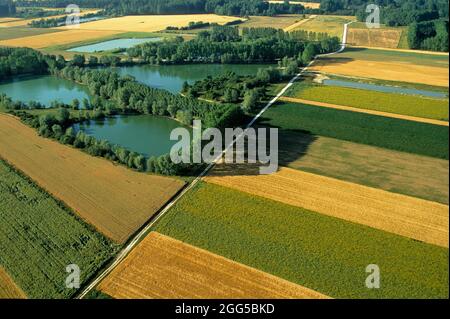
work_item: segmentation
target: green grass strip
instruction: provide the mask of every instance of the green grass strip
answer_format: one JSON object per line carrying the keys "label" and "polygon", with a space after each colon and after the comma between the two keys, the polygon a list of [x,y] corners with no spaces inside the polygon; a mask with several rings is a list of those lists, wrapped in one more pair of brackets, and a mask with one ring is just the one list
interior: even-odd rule
{"label": "green grass strip", "polygon": [[56,200],[28,179],[0,159],[0,265],[4,267],[14,280],[23,290],[29,298],[70,298],[76,293],[77,289],[68,289],[65,284],[66,277],[70,274],[66,272],[66,267],[71,264],[77,264],[80,268],[80,280],[82,285],[87,280],[113,255],[118,247],[81,220],[60,202]]}

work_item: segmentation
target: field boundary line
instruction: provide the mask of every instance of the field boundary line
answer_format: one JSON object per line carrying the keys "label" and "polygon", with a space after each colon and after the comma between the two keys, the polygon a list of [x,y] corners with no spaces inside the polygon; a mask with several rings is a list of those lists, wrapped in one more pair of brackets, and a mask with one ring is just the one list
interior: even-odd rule
{"label": "field boundary line", "polygon": [[437,125],[444,126],[449,126],[449,122],[439,120],[417,117],[412,116],[393,113],[353,107],[334,104],[330,103],[290,97],[281,97],[280,100],[288,102],[307,104],[313,106],[329,108],[340,110],[349,111],[373,115],[405,120],[413,121],[417,122]]}
{"label": "field boundary line", "polygon": [[349,23],[344,24],[344,32],[340,49],[338,51],[326,54],[317,55],[309,62],[307,66],[300,70],[278,94],[252,119],[243,132],[239,135],[210,163],[196,178],[161,209],[160,212],[155,214],[149,221],[134,237],[127,245],[115,258],[111,264],[86,286],[76,297],[78,299],[82,299],[92,290],[122,262],[137,245],[149,232],[154,225],[189,191],[197,185],[222,158],[235,143],[245,136],[250,128],[266,111],[271,106],[289,89],[298,78],[302,76],[317,59],[322,56],[340,53],[346,48],[346,39]]}

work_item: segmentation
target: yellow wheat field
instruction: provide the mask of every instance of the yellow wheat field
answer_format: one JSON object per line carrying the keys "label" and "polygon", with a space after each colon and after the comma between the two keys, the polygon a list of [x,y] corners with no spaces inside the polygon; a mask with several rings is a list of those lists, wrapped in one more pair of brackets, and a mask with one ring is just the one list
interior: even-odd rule
{"label": "yellow wheat field", "polygon": [[0,157],[9,162],[54,196],[61,200],[71,208],[81,217],[94,226],[105,235],[118,242],[122,243],[135,232],[176,193],[183,187],[184,182],[171,178],[135,172],[122,166],[116,165],[104,159],[91,156],[78,150],[48,139],[38,136],[35,130],[23,124],[17,119],[11,116],[0,114]]}
{"label": "yellow wheat field", "polygon": [[[152,15],[132,16],[128,16],[108,19],[83,23],[79,26],[81,30],[93,30],[112,31],[135,32],[152,32],[164,30],[169,26],[180,27],[187,26],[189,22],[196,22],[200,21],[205,22],[222,24],[239,19],[238,17],[222,16],[211,14],[191,14],[189,15]],[[60,28],[64,29],[66,26]]]}
{"label": "yellow wheat field", "polygon": [[35,49],[40,49],[52,46],[59,45],[63,45],[82,41],[100,39],[109,36],[122,33],[118,31],[97,30],[92,30],[72,29],[67,31],[59,32],[49,33],[26,37],[6,40],[0,41],[0,45],[4,46],[21,47],[27,47]]}
{"label": "yellow wheat field", "polygon": [[294,284],[282,279],[190,245],[158,233],[152,231],[131,253],[99,286],[100,290],[115,298],[157,299],[178,298],[199,299],[250,298],[298,298],[309,299],[326,298],[326,296],[304,287]]}
{"label": "yellow wheat field", "polygon": [[10,277],[1,266],[0,269],[0,299],[23,299],[27,298],[25,294],[13,281]]}
{"label": "yellow wheat field", "polygon": [[271,175],[237,176],[227,176],[226,172],[216,176],[206,177],[204,181],[224,186],[310,210],[323,214],[343,219],[425,242],[445,247],[449,247],[449,207],[446,205],[406,196],[313,174],[287,168],[281,168],[279,172]]}

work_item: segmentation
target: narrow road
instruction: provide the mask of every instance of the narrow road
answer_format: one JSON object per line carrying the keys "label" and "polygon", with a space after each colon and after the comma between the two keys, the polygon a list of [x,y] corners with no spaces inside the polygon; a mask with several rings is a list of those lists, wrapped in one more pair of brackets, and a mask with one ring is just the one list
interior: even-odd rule
{"label": "narrow road", "polygon": [[236,137],[223,151],[220,155],[216,157],[214,161],[207,166],[196,179],[190,183],[186,188],[173,199],[164,206],[160,212],[153,216],[148,224],[137,234],[134,237],[115,258],[112,263],[108,266],[82,290],[83,291],[76,296],[77,299],[82,299],[91,291],[109,274],[116,268],[148,233],[153,226],[186,194],[201,181],[201,180],[222,158],[233,146],[236,142],[246,135],[248,130],[266,111],[269,108],[289,89],[298,78],[302,76],[315,61],[322,56],[327,56],[341,52],[345,49],[348,26],[351,22],[344,25],[344,32],[341,46],[339,50],[335,52],[326,54],[318,55],[305,67],[296,75],[288,83],[251,121],[246,127],[243,133]]}

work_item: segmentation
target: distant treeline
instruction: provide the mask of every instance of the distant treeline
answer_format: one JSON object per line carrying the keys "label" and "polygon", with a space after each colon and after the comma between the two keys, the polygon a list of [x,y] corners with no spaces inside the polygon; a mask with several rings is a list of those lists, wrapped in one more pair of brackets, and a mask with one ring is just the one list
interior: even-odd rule
{"label": "distant treeline", "polygon": [[[97,8],[104,8],[110,15],[145,14],[191,14],[214,13],[222,15],[244,16],[253,15],[266,15],[270,16],[278,14],[286,14],[316,12],[318,10],[305,9],[302,5],[276,4],[270,4],[266,1],[262,0],[84,0],[80,5],[84,7]],[[21,6],[65,7],[73,2],[72,0],[44,0],[39,2],[28,0],[20,0],[16,3]]]}
{"label": "distant treeline", "polygon": [[[191,30],[205,28],[213,26],[219,26],[219,24],[217,23],[201,22],[203,21],[194,22],[196,21],[192,21],[188,23],[188,26],[182,27],[167,26],[166,30]],[[223,25],[228,26],[240,24],[244,21],[240,19],[238,19],[226,23]]]}
{"label": "distant treeline", "polygon": [[[185,41],[180,37],[170,40],[159,42],[149,42],[126,50],[130,57],[140,58],[149,63],[157,64],[166,63],[179,64],[190,63],[273,63],[285,57],[292,58],[302,57],[307,45],[311,43],[308,52],[312,52],[304,57],[312,59],[315,54],[329,52],[337,50],[340,44],[337,37],[329,38],[323,34],[319,35],[314,33],[296,32],[289,33],[269,28],[261,29],[244,29],[241,35],[236,27],[215,27],[210,31],[201,31],[196,39]],[[314,38],[314,42],[310,42],[310,38]],[[309,62],[302,58],[303,63]]]}

